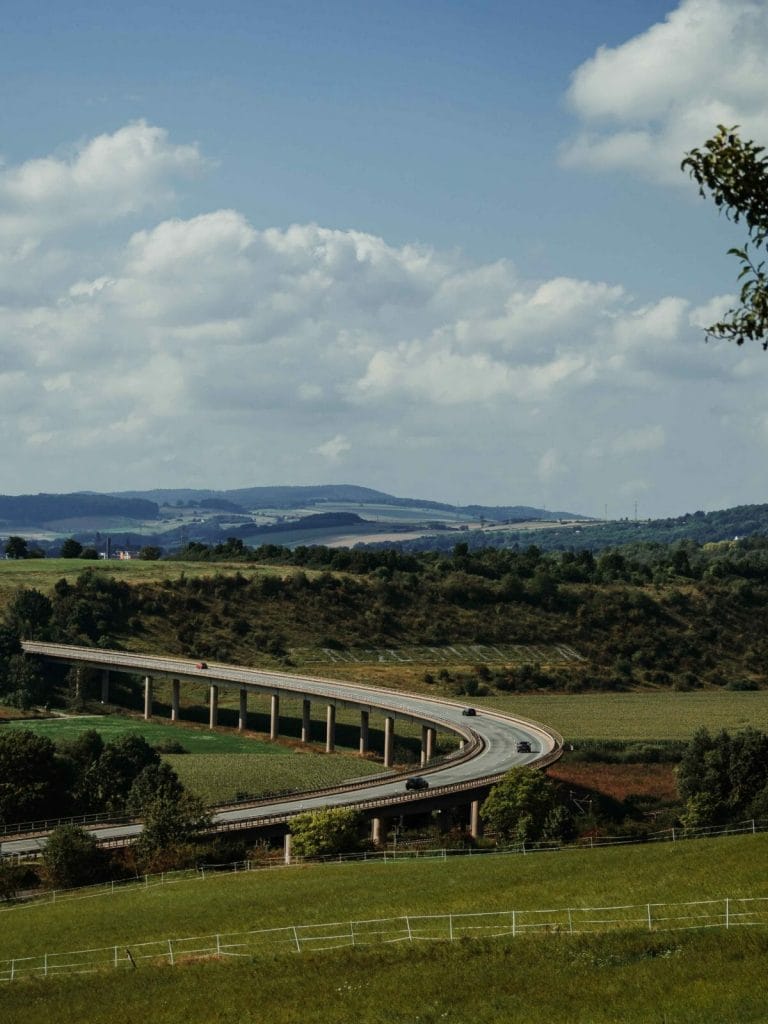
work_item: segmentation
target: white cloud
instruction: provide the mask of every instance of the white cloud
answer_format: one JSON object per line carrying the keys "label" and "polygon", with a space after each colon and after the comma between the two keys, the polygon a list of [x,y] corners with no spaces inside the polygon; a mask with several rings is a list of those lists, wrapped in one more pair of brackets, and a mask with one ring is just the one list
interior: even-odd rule
{"label": "white cloud", "polygon": [[562,151],[566,164],[609,170],[634,170],[657,181],[685,183],[678,167],[684,153],[711,136],[717,124],[740,124],[745,135],[765,138],[768,133],[768,66],[764,60],[768,41],[768,6],[756,0],[683,0],[666,19],[617,47],[602,47],[573,73],[567,101],[582,123],[582,130]]}
{"label": "white cloud", "polygon": [[309,450],[314,454],[318,454],[332,462],[338,461],[343,454],[351,450],[351,444],[343,435],[337,434],[336,436]]}

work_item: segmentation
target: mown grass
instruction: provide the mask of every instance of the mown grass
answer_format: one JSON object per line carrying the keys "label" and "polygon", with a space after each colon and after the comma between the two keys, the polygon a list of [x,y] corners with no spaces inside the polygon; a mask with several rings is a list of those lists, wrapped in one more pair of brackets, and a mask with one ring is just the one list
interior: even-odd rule
{"label": "mown grass", "polygon": [[[542,1015],[569,1022],[665,1022],[669,1024],[765,1020],[764,968],[768,945],[766,929],[700,932],[635,932],[588,936],[503,939],[381,948],[357,948],[311,954],[269,954],[233,963],[203,963],[14,982],[0,992],[3,1019],[19,1023],[130,1024],[143,1018],[161,1024],[240,1024],[244,1022],[349,1024],[528,1021]],[[432,862],[318,866],[218,877],[68,903],[16,909],[1,914],[0,957],[82,948],[286,924],[373,918],[404,913],[594,906],[768,893],[763,866],[768,849],[768,835],[698,842],[532,856],[491,856]]]}
{"label": "mown grass", "polygon": [[183,936],[332,921],[361,920],[402,915],[589,906],[608,906],[732,897],[768,897],[768,877],[763,869],[768,851],[768,835],[761,835],[531,855],[486,855],[435,860],[316,865],[205,878],[54,904],[23,906],[0,912],[0,958],[105,946]]}

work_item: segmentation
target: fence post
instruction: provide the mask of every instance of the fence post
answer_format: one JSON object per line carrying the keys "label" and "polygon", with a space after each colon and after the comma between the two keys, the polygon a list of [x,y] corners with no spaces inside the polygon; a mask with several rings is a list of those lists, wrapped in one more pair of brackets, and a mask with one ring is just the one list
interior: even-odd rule
{"label": "fence post", "polygon": [[676,840],[676,830],[674,826],[673,826],[671,830],[672,832],[672,841],[675,842]]}
{"label": "fence post", "polygon": [[449,913],[449,941],[454,941],[453,924],[453,915]]}
{"label": "fence post", "polygon": [[512,911],[512,936],[515,937],[517,933],[516,928],[516,911]]}
{"label": "fence post", "polygon": [[168,939],[169,957],[169,962],[172,967],[174,964],[174,957],[173,952],[172,939]]}
{"label": "fence post", "polygon": [[217,955],[221,955],[221,939],[220,934],[216,933],[216,951]]}
{"label": "fence post", "polygon": [[647,906],[647,918],[649,931],[652,931],[653,924],[652,923],[652,914],[650,902]]}
{"label": "fence post", "polygon": [[15,964],[16,962],[14,958],[12,961],[11,959],[10,979],[8,980],[13,981],[15,976]]}
{"label": "fence post", "polygon": [[115,945],[114,950],[113,963],[113,967],[116,969],[118,966],[118,947],[119,946]]}
{"label": "fence post", "polygon": [[350,927],[351,945],[354,946],[356,945],[356,941],[354,927],[354,921],[350,921]]}
{"label": "fence post", "polygon": [[756,831],[756,827],[755,820],[753,817],[752,822],[752,832],[754,835]]}
{"label": "fence post", "polygon": [[296,951],[300,953],[301,951],[301,947],[296,926],[293,926],[294,939],[296,946]]}
{"label": "fence post", "polygon": [[725,904],[725,926],[727,930],[730,925],[730,899],[726,897]]}
{"label": "fence post", "polygon": [[408,935],[408,939],[411,943],[413,941],[413,937],[410,923],[410,919],[407,915],[405,918]]}
{"label": "fence post", "polygon": [[568,912],[569,930],[569,934],[573,934],[573,928],[572,911],[569,907]]}
{"label": "fence post", "polygon": [[45,953],[44,958],[44,976],[47,977],[48,975],[48,955],[49,954]]}

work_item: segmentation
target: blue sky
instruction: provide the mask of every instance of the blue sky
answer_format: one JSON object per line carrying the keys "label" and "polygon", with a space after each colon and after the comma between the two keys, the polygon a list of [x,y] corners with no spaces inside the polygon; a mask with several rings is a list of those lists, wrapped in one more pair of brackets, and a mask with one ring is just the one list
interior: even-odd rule
{"label": "blue sky", "polygon": [[701,328],[727,306],[735,271],[724,250],[739,236],[702,201],[677,169],[685,149],[702,142],[722,118],[768,141],[768,75],[761,66],[768,30],[766,6],[746,0],[365,3],[337,2],[161,3],[12,3],[0,44],[4,83],[0,119],[0,414],[7,443],[0,459],[0,492],[351,481],[402,494],[459,502],[538,504],[592,513],[661,515],[764,500],[768,416],[762,396],[768,356],[703,343]]}

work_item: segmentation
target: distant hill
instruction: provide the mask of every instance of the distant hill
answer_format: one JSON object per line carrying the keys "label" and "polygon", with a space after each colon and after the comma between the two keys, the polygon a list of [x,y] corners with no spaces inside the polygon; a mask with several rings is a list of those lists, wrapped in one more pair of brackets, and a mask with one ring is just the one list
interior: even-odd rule
{"label": "distant hill", "polygon": [[140,521],[157,520],[159,512],[156,502],[141,498],[121,497],[83,492],[67,494],[46,494],[11,496],[0,496],[0,526],[22,527],[27,526],[44,527],[48,524],[64,520],[108,518]]}

